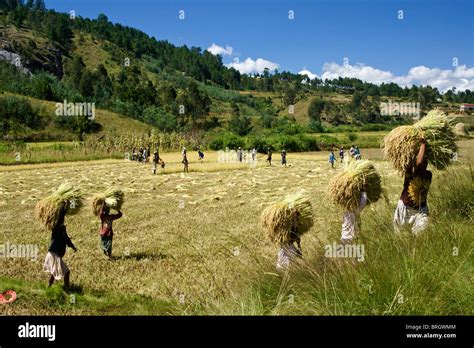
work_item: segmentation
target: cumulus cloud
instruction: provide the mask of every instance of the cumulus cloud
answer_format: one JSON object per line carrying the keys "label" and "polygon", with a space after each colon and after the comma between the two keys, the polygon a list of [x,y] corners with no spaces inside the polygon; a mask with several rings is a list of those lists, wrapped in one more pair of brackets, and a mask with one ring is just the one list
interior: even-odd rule
{"label": "cumulus cloud", "polygon": [[280,66],[277,64],[261,58],[254,60],[250,58],[245,59],[247,60],[241,62],[235,59],[233,62],[226,65],[227,67],[231,68],[231,67],[237,70],[243,74],[262,73],[266,67],[271,71],[276,69]]}
{"label": "cumulus cloud", "polygon": [[306,75],[312,80],[316,78],[319,78],[319,76],[306,69],[304,69],[298,72],[299,75]]}
{"label": "cumulus cloud", "polygon": [[225,48],[215,44],[214,42],[207,50],[208,51],[214,55],[221,55],[226,56],[224,55],[231,56],[233,52],[233,47],[226,45],[226,47]]}
{"label": "cumulus cloud", "polygon": [[428,85],[438,88],[442,93],[455,86],[457,90],[463,90],[467,89],[474,90],[474,68],[470,68],[465,65],[459,66],[452,70],[450,69],[444,70],[437,68],[431,68],[424,66],[417,66],[410,69],[407,74],[398,76],[389,71],[382,70],[361,64],[351,65],[340,65],[333,62],[323,64],[321,79],[333,79],[341,77],[357,78],[363,81],[369,82],[377,84],[394,82],[403,87],[414,85]]}

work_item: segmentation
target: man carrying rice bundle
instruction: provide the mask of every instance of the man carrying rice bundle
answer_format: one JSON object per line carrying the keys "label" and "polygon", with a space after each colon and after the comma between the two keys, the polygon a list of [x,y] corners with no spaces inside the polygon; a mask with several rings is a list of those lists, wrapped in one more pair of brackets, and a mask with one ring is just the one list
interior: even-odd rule
{"label": "man carrying rice bundle", "polygon": [[438,169],[443,169],[449,165],[457,150],[456,137],[451,126],[452,121],[442,112],[438,110],[432,110],[423,118],[411,126],[401,126],[394,129],[384,138],[384,154],[391,162],[394,167],[404,178],[404,187],[394,215],[394,226],[396,231],[400,231],[402,227],[410,227],[413,234],[417,234],[426,228],[428,223],[428,213],[427,196],[432,177],[432,173],[426,169],[429,162]]}
{"label": "man carrying rice bundle", "polygon": [[282,201],[266,208],[262,213],[260,222],[268,238],[274,243],[280,246],[277,258],[276,266],[277,270],[288,270],[290,267],[295,257],[302,257],[301,243],[301,236],[313,226],[313,215],[311,203],[304,195],[302,191],[289,195]]}
{"label": "man carrying rice bundle", "polygon": [[404,180],[403,189],[394,214],[394,227],[396,232],[400,232],[404,226],[409,226],[413,234],[415,235],[427,228],[429,213],[427,202],[427,197],[432,178],[432,173],[427,168],[428,162],[426,158],[426,141],[421,138],[421,145],[416,160],[413,172],[406,172]]}
{"label": "man carrying rice bundle", "polygon": [[82,205],[82,199],[78,188],[74,188],[70,183],[66,183],[59,186],[54,193],[38,202],[35,208],[35,217],[43,226],[52,231],[51,236],[51,242],[45,260],[43,267],[44,272],[51,274],[48,284],[50,286],[57,280],[64,279],[64,289],[69,292],[70,284],[70,270],[63,260],[67,246],[71,248],[76,252],[77,250],[67,233],[64,223],[66,214],[73,214],[77,213]]}
{"label": "man carrying rice bundle", "polygon": [[342,225],[341,240],[341,244],[347,244],[352,242],[358,235],[361,229],[361,223],[360,214],[367,204],[376,202],[382,194],[381,178],[371,161],[365,160],[351,161],[348,166],[331,180],[328,189],[329,198],[335,203],[340,205],[345,208]]}

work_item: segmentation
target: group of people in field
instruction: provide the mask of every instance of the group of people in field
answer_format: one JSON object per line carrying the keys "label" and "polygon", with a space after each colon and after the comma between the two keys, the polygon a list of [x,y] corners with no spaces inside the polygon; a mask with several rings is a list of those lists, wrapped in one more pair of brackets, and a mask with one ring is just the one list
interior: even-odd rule
{"label": "group of people in field", "polygon": [[[428,191],[432,180],[432,172],[426,169],[428,165],[427,154],[427,146],[426,141],[422,138],[420,149],[414,161],[414,168],[404,174],[404,181],[402,191],[393,216],[393,224],[395,232],[399,233],[406,229],[410,230],[413,235],[417,235],[427,228],[429,219],[429,210],[427,202]],[[343,215],[342,228],[340,241],[341,245],[351,244],[358,236],[361,229],[361,220],[360,215],[367,204],[367,200],[366,187],[361,190],[360,199],[357,210],[346,210]],[[299,237],[294,233],[295,239],[288,244],[281,247],[278,254],[276,267],[280,270],[287,269],[294,258],[302,257],[302,252]],[[425,183],[425,189],[421,191],[421,196],[418,204],[410,197],[409,190],[410,184],[415,180],[421,180]],[[360,160],[356,156],[358,152],[355,152],[353,157]],[[341,155],[341,162],[345,156]]]}
{"label": "group of people in field", "polygon": [[[418,178],[431,184],[432,174],[427,168],[426,143],[423,139],[418,154],[415,160],[415,165],[412,171],[405,173],[403,188],[393,218],[394,229],[399,232],[407,225],[415,235],[427,228],[429,212],[427,202],[428,189],[424,191],[419,204],[415,203],[411,198],[408,191],[411,182]],[[67,233],[64,223],[68,203],[66,201],[57,222],[52,230],[50,246],[44,264],[44,271],[50,274],[49,287],[56,280],[64,279],[65,290],[69,289],[70,284],[70,270],[63,260],[67,247],[77,250]],[[357,211],[349,210],[344,212],[341,237],[341,244],[351,243],[358,236],[361,226],[360,215],[367,202],[367,196],[363,188]],[[104,204],[99,212],[100,224],[99,232],[101,249],[108,258],[112,259],[113,221],[123,216],[119,210],[116,214],[111,214],[109,208]],[[294,256],[302,256],[300,242],[297,237],[287,248],[280,250],[277,262],[277,266],[282,263],[288,264]],[[182,162],[184,166],[184,172],[188,171],[187,149],[183,147],[182,154]],[[153,158],[153,163],[158,164],[162,161],[156,149]],[[270,148],[267,148],[267,161],[270,166],[272,153]],[[286,153],[284,149],[281,154],[282,160],[282,165],[286,165]],[[359,153],[357,147],[353,147],[354,158]],[[200,161],[204,158],[204,154],[199,150]],[[252,150],[252,155],[257,153]],[[340,160],[344,159],[343,153]],[[156,165],[154,171],[156,172]]]}
{"label": "group of people in field", "polygon": [[[349,155],[353,158],[357,160],[361,160],[362,156],[360,150],[358,146],[352,145],[349,151]],[[334,153],[334,149],[332,145],[331,147],[328,162],[331,166],[331,168],[334,168],[334,165],[337,161]],[[346,154],[343,146],[341,146],[339,150],[339,152],[340,162],[343,163],[345,159]]]}

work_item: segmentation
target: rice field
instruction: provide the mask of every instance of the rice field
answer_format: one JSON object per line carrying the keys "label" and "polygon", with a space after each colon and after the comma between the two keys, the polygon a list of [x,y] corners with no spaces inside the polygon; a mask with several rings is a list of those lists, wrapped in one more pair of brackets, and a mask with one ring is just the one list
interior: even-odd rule
{"label": "rice field", "polygon": [[[277,248],[266,238],[259,224],[259,217],[264,208],[283,199],[286,194],[302,188],[310,195],[315,218],[313,228],[301,238],[305,259],[315,261],[323,255],[322,243],[332,242],[340,229],[342,209],[328,202],[325,191],[329,180],[342,169],[341,163],[331,170],[325,152],[288,154],[288,167],[280,167],[278,154],[274,154],[274,166],[268,168],[263,155],[259,155],[256,166],[238,163],[217,163],[217,152],[207,152],[203,163],[198,162],[196,153],[188,154],[190,173],[182,173],[180,153],[162,153],[166,166],[153,176],[150,165],[117,159],[83,162],[21,165],[0,167],[0,243],[39,245],[39,254],[36,261],[23,258],[0,258],[0,293],[8,289],[15,289],[19,297],[13,304],[0,306],[0,314],[14,315],[93,314],[282,314],[350,314],[358,312],[324,310],[308,301],[305,308],[269,310],[265,299],[248,294],[260,278],[270,277],[269,284],[282,281],[273,269]],[[113,261],[108,261],[99,248],[99,221],[88,205],[78,214],[66,218],[66,227],[78,251],[68,250],[64,258],[71,270],[74,301],[61,290],[62,283],[46,289],[48,275],[41,271],[51,235],[34,220],[34,205],[66,180],[80,187],[85,199],[114,185],[125,192],[124,217],[114,222]],[[403,182],[387,161],[382,161],[379,148],[361,152],[371,158],[382,177],[392,205],[396,203]],[[473,139],[461,143],[461,160],[466,164],[472,163]],[[276,292],[270,301],[278,301],[284,282],[270,289],[267,297]],[[362,314],[380,313],[369,305]],[[373,212],[381,202],[366,209]]]}

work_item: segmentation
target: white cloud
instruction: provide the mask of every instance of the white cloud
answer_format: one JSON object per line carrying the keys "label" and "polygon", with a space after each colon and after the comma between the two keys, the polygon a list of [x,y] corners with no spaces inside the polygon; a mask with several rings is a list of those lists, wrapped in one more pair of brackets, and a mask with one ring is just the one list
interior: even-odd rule
{"label": "white cloud", "polygon": [[214,43],[206,50],[209,51],[211,54],[216,55],[231,56],[233,52],[233,47],[226,45],[226,47],[225,48],[217,45]]}
{"label": "white cloud", "polygon": [[235,59],[232,63],[225,65],[230,68],[231,67],[237,70],[243,74],[262,73],[266,67],[271,71],[276,69],[280,66],[277,64],[261,58],[254,60],[250,58],[245,59],[247,60],[241,62]]}
{"label": "white cloud", "polygon": [[314,78],[319,78],[319,76],[306,69],[304,69],[298,72],[299,75],[307,75],[310,79],[311,80],[316,79]]}
{"label": "white cloud", "polygon": [[423,66],[417,66],[410,69],[407,74],[398,76],[389,71],[382,70],[361,64],[351,65],[339,65],[333,62],[323,64],[321,79],[334,79],[340,77],[358,78],[360,80],[377,84],[394,82],[403,87],[413,85],[428,85],[438,88],[442,93],[455,86],[457,90],[463,90],[467,89],[474,90],[474,68],[469,68],[464,65],[459,66],[452,70],[443,70],[436,68],[430,68]]}

